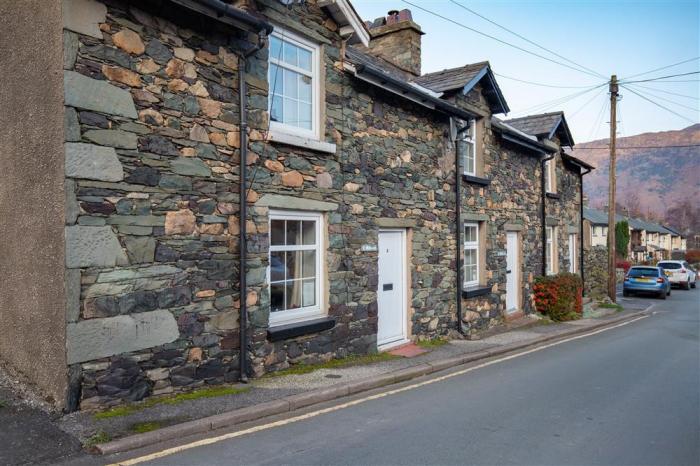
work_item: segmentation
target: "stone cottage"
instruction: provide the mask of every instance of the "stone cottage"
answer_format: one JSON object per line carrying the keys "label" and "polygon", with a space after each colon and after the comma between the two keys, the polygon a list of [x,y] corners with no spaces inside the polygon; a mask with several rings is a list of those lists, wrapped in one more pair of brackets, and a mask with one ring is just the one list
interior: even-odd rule
{"label": "stone cottage", "polygon": [[68,410],[102,407],[211,384],[239,381],[293,364],[373,352],[421,338],[431,338],[457,331],[469,336],[506,319],[533,312],[531,289],[534,276],[559,270],[581,271],[574,236],[580,232],[580,181],[587,166],[564,153],[561,146],[574,145],[562,113],[542,131],[495,117],[510,110],[487,61],[429,74],[421,74],[421,29],[406,9],[365,23],[347,0],[292,2],[273,0],[222,1],[26,0],[11,10],[2,45],[11,70],[1,101],[6,111],[1,117],[3,250],[0,320],[4,329],[0,357],[26,375],[58,405]]}

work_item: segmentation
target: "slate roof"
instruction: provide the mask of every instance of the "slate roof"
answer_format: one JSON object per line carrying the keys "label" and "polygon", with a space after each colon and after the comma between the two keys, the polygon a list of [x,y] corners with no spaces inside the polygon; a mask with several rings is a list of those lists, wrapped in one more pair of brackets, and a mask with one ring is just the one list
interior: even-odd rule
{"label": "slate roof", "polygon": [[563,134],[559,133],[562,145],[573,146],[574,144],[573,138],[567,125],[562,111],[557,111],[548,113],[533,115],[506,120],[507,123],[526,133],[541,137],[551,138],[559,130],[563,129]]}
{"label": "slate roof", "polygon": [[438,72],[427,73],[415,79],[415,82],[434,91],[443,92],[462,88],[475,78],[484,68],[489,66],[489,62],[480,62],[472,64],[468,64],[464,66],[456,68],[443,70]]}
{"label": "slate roof", "polygon": [[[660,225],[635,218],[630,218],[617,214],[616,215],[616,222],[627,220],[631,228],[637,230],[644,230],[651,233],[670,234],[674,234],[671,230],[667,229]],[[608,214],[607,212],[590,208],[584,206],[583,211],[585,219],[590,221],[593,225],[607,225],[608,221]]]}
{"label": "slate roof", "polygon": [[381,58],[362,51],[355,47],[350,46],[347,47],[345,56],[347,60],[356,65],[366,65],[380,70],[397,80],[408,82],[412,76],[389,62]]}

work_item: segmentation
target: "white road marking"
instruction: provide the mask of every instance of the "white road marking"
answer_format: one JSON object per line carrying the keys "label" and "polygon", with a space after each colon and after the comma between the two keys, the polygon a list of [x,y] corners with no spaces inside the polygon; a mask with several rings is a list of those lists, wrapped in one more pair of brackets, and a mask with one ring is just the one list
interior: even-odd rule
{"label": "white road marking", "polygon": [[218,436],[200,440],[139,457],[114,463],[107,466],[129,466],[161,458],[199,447],[209,445],[223,441],[293,423],[350,407],[369,401],[404,392],[439,382],[505,361],[513,359],[565,343],[594,335],[630,324],[649,317],[645,315],[619,324],[569,338],[494,360],[428,380],[403,387],[372,395],[293,417]]}

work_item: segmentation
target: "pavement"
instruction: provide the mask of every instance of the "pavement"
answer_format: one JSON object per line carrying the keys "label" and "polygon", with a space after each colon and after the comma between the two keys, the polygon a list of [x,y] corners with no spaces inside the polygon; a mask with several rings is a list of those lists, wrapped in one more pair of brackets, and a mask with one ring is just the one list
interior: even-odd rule
{"label": "pavement", "polygon": [[[213,415],[235,420],[229,424],[251,421],[265,414],[276,415],[280,410],[267,411],[265,407],[296,399],[294,410],[313,403],[327,401],[334,397],[318,397],[313,394],[337,392],[337,387],[355,387],[364,390],[415,377],[473,360],[481,359],[495,353],[567,333],[584,331],[611,319],[616,319],[662,301],[640,298],[624,299],[625,312],[605,311],[610,315],[595,319],[585,319],[569,323],[529,326],[490,336],[481,340],[456,340],[413,358],[401,358],[368,365],[319,370],[306,374],[262,379],[250,384],[248,393],[188,401],[175,405],[158,405],[128,415],[99,420],[89,413],[75,413],[58,419],[35,407],[17,404],[0,409],[0,421],[4,415],[8,418],[0,438],[5,437],[4,445],[13,445],[12,449],[0,448],[0,464],[31,464],[50,461],[77,462],[81,465],[104,461],[81,451],[80,444],[98,432],[112,439],[126,437],[123,442],[140,438],[131,434],[134,425],[146,422],[156,422],[163,426],[172,426],[143,435],[159,443],[173,437],[178,439],[200,430],[189,431],[180,427],[199,422],[211,426],[208,421]],[[40,438],[48,438],[49,442],[26,442],[35,433]],[[141,447],[150,443],[137,441],[127,448]],[[380,385],[366,385],[368,380],[384,380]],[[119,451],[118,441],[111,444],[118,448],[104,451]],[[227,422],[219,422],[218,426],[226,428]],[[245,416],[236,417],[236,413],[249,413]],[[288,402],[284,411],[292,410]],[[391,376],[400,374],[399,378]]]}
{"label": "pavement", "polygon": [[[673,299],[650,301],[655,307],[645,316],[592,332],[518,353],[488,359],[369,392],[255,422],[111,456],[76,459],[68,464],[92,464],[97,461],[155,465],[370,464],[652,464],[679,465],[700,464],[700,291],[673,293]],[[531,332],[549,332],[549,325],[492,337],[514,341]],[[475,342],[461,342],[449,345],[449,352],[463,346],[494,344],[492,339]],[[306,379],[309,384],[317,383],[317,375]]]}

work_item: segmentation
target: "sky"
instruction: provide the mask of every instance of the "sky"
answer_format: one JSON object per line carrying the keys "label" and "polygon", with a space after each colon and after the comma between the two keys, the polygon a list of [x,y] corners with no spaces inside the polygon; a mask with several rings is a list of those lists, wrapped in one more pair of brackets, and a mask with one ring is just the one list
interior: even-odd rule
{"label": "sky", "polygon": [[[700,56],[700,0],[635,0],[552,0],[546,1],[512,0],[455,0],[483,16],[564,57],[597,72],[600,76],[591,75],[552,63],[477,34],[412,6],[401,0],[352,0],[362,19],[369,20],[385,15],[389,10],[409,8],[425,34],[422,38],[422,72],[431,72],[484,60],[489,61],[511,110],[508,118],[564,109],[576,143],[609,137],[609,97],[606,85],[593,89],[586,88],[606,83],[614,73],[620,79]],[[630,88],[647,98],[683,116],[678,116],[647,101],[625,88],[620,89],[622,97],[618,104],[618,136],[623,137],[641,133],[681,129],[700,121],[700,74],[668,79],[695,81],[628,84]],[[560,62],[575,66],[491,24],[448,0],[409,0],[414,4],[492,36]],[[700,61],[696,59],[687,63],[631,79],[645,79],[700,70]],[[506,77],[555,86],[568,87],[548,87],[522,83]]]}

